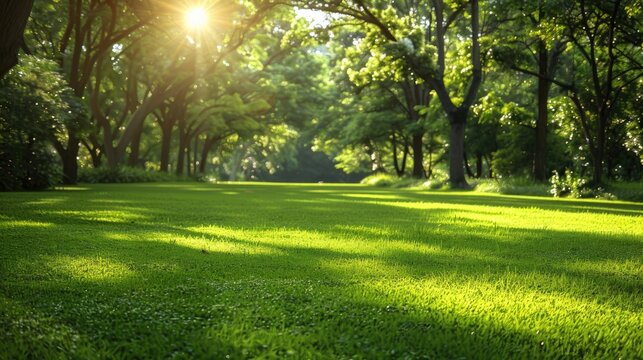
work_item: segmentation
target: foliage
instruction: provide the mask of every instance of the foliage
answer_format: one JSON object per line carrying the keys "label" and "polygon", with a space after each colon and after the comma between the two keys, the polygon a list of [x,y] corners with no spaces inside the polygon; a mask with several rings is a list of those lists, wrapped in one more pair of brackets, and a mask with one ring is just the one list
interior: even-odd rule
{"label": "foliage", "polygon": [[393,175],[382,173],[371,175],[361,180],[360,183],[366,185],[370,186],[383,187],[389,187],[396,184],[400,181],[399,177]]}
{"label": "foliage", "polygon": [[35,190],[47,188],[59,181],[58,163],[52,153],[51,143],[68,125],[75,114],[82,113],[82,107],[73,102],[69,89],[57,71],[56,65],[52,62],[29,56],[23,57],[20,64],[11,70],[7,76],[0,81],[0,190]]}
{"label": "foliage", "polygon": [[168,183],[123,185],[85,185],[48,193],[0,193],[0,290],[0,358],[227,358],[410,358],[561,358],[642,357],[640,291],[642,284],[643,206],[634,203],[525,197],[469,192],[432,192],[347,185],[220,184]]}
{"label": "foliage", "polygon": [[[274,179],[277,173],[293,175],[311,146],[336,162],[337,169],[356,177],[383,171],[403,177],[428,178],[438,187],[432,173],[446,164],[466,163],[470,178],[466,181],[460,165],[447,169],[460,185],[475,178],[538,177],[568,168],[584,176],[592,165],[595,179],[605,176],[612,181],[636,181],[643,175],[640,114],[641,61],[640,36],[636,25],[641,13],[634,0],[565,2],[560,0],[436,1],[238,1],[222,9],[212,0],[200,2],[210,19],[202,29],[186,26],[183,18],[191,2],[174,4],[144,0],[120,2],[78,0],[73,2],[35,2],[24,40],[36,55],[55,61],[67,84],[74,90],[69,102],[73,115],[63,121],[50,141],[62,159],[64,181],[74,183],[77,166],[142,167],[152,164],[162,172],[217,173],[217,178]],[[76,110],[88,105],[89,114]]]}
{"label": "foliage", "polygon": [[555,197],[560,197],[569,196],[575,198],[587,197],[588,192],[587,189],[587,181],[583,178],[575,176],[574,175],[573,171],[565,170],[565,174],[561,176],[557,171],[553,171],[553,175],[550,180],[551,186],[550,193]]}
{"label": "foliage", "polygon": [[449,188],[447,175],[441,171],[436,171],[429,180],[418,179],[410,177],[401,177],[383,173],[373,174],[362,179],[360,183],[365,185],[379,187],[402,188],[427,189],[434,190],[444,190]]}
{"label": "foliage", "polygon": [[529,178],[523,177],[506,177],[508,178],[478,180],[473,183],[475,191],[480,192],[504,194],[517,195],[542,196],[547,196],[551,195],[549,185],[537,182]]}
{"label": "foliage", "polygon": [[643,202],[643,182],[611,182],[607,183],[607,190],[616,198],[620,200],[629,201]]}
{"label": "foliage", "polygon": [[111,168],[107,167],[89,168],[84,168],[80,169],[78,182],[83,183],[88,183],[92,184],[103,183],[134,183],[157,182],[162,182],[175,181],[180,179],[179,177],[166,173],[136,168],[122,166],[122,167]]}

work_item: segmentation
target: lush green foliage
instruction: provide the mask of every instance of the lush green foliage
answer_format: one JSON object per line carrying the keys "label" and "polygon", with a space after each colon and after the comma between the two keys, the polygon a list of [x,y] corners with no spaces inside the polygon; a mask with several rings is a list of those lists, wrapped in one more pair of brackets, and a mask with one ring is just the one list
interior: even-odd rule
{"label": "lush green foliage", "polygon": [[513,178],[493,179],[488,179],[478,180],[474,183],[476,191],[505,194],[539,196],[551,196],[550,189],[546,184],[536,182],[530,178],[512,177]]}
{"label": "lush green foliage", "polygon": [[82,169],[79,173],[79,182],[92,184],[101,183],[136,183],[170,181],[175,181],[181,179],[179,177],[165,173],[150,171],[138,168],[124,167],[108,168],[110,167],[101,167],[97,168],[90,168]]}
{"label": "lush green foliage", "polygon": [[557,174],[559,173],[555,171],[550,181],[552,186],[551,187],[551,192],[554,197],[569,196],[576,198],[583,197],[586,183],[587,184],[586,180],[582,178],[574,176],[573,172],[567,170],[564,175]]}
{"label": "lush green foliage", "polygon": [[81,106],[71,101],[70,89],[66,86],[63,78],[58,74],[54,63],[33,57],[25,57],[20,65],[12,69],[6,77],[0,80],[0,190],[31,190],[47,188],[58,181],[57,162],[49,144],[67,125],[72,114],[82,111]]}
{"label": "lush green foliage", "polygon": [[[517,0],[471,1],[449,0],[392,1],[364,0],[267,1],[241,0],[222,8],[215,0],[199,2],[206,20],[199,29],[185,22],[193,2],[143,0],[122,2],[75,0],[35,3],[25,37],[35,57],[57,64],[39,79],[60,104],[68,103],[72,109],[55,136],[39,137],[33,151],[13,147],[5,151],[17,159],[33,152],[47,157],[52,144],[60,157],[65,183],[76,183],[79,167],[138,167],[190,176],[212,174],[220,179],[297,181],[315,179],[344,181],[382,172],[436,182],[435,173],[447,172],[452,186],[463,187],[482,178],[530,177],[544,184],[554,169],[562,174],[567,170],[591,180],[587,185],[596,189],[611,181],[639,181],[643,173],[643,147],[639,105],[643,72],[638,28],[641,11],[636,0],[536,1]],[[50,120],[47,113],[30,112],[29,128]],[[18,188],[18,177],[36,178],[25,174],[13,177],[11,188]],[[25,67],[36,60],[24,57]],[[88,107],[89,117],[77,109]],[[34,100],[25,92],[23,101]],[[337,176],[337,168],[349,176]]]}
{"label": "lush green foliage", "polygon": [[0,329],[0,358],[75,358],[229,357],[304,358],[642,358],[643,206],[633,203],[506,196],[468,192],[428,192],[400,189],[392,190],[352,185],[206,184],[168,183],[135,185],[93,185],[41,193],[0,193]]}

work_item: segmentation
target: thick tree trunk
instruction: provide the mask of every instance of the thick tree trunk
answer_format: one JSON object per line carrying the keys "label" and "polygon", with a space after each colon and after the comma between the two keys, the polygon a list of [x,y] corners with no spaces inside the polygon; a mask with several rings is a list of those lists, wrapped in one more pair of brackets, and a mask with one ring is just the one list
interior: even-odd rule
{"label": "thick tree trunk", "polygon": [[79,141],[75,134],[70,134],[68,141],[66,150],[58,153],[61,157],[63,168],[63,184],[69,185],[76,184],[78,179],[78,166],[77,159],[79,151],[80,146]]}
{"label": "thick tree trunk", "polygon": [[208,161],[209,154],[213,146],[216,142],[215,138],[208,137],[205,141],[202,148],[200,160],[199,165],[199,173],[203,174],[206,172],[206,168]]}
{"label": "thick tree trunk", "polygon": [[546,166],[547,150],[548,103],[548,99],[551,83],[548,72],[548,53],[544,42],[540,40],[538,48],[538,59],[539,71],[537,97],[536,141],[534,157],[534,168],[533,166],[534,180],[542,182],[547,180]]}
{"label": "thick tree trunk", "polygon": [[423,134],[414,134],[412,137],[413,164],[413,168],[412,177],[419,179],[424,178],[425,174],[423,164]]}
{"label": "thick tree trunk", "polygon": [[599,185],[602,183],[603,173],[603,155],[600,151],[596,151],[594,155],[593,163],[592,180],[592,184],[595,185]]}
{"label": "thick tree trunk", "polygon": [[24,44],[23,34],[32,8],[33,0],[0,0],[0,7],[2,16],[0,16],[0,78],[4,77],[9,70],[18,63],[18,53],[20,49]]}
{"label": "thick tree trunk", "polygon": [[107,143],[104,145],[105,151],[105,155],[107,159],[107,163],[108,167],[113,168],[111,169],[118,167],[119,162],[117,157],[116,156],[114,148],[111,144],[112,143],[108,144]]}
{"label": "thick tree trunk", "polygon": [[450,125],[449,144],[449,180],[452,186],[456,188],[468,188],[469,186],[465,178],[464,155],[465,126],[467,113],[463,111],[457,111],[449,114]]}

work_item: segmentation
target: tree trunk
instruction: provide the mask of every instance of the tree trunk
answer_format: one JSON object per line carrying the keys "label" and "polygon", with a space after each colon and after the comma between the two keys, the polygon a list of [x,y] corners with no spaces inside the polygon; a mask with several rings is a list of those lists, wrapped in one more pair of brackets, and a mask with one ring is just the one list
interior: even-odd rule
{"label": "tree trunk", "polygon": [[192,153],[190,148],[189,139],[187,139],[186,142],[185,152],[186,158],[186,163],[185,163],[188,177],[192,175],[191,170],[191,155]]}
{"label": "tree trunk", "polygon": [[130,151],[128,159],[128,166],[133,167],[138,167],[140,164],[140,147],[141,139],[143,131],[143,124],[142,122],[134,135],[130,144]]}
{"label": "tree trunk", "polygon": [[536,142],[535,147],[533,171],[535,180],[544,183],[547,179],[546,167],[547,149],[548,103],[548,98],[551,85],[548,72],[548,54],[545,43],[541,40],[538,46],[538,62],[539,70],[537,98]]}
{"label": "tree trunk", "polygon": [[603,156],[600,151],[601,150],[597,150],[594,155],[593,164],[592,179],[592,183],[593,185],[597,185],[601,184],[603,175],[603,165],[602,167],[603,160]]}
{"label": "tree trunk", "polygon": [[176,174],[180,176],[183,175],[187,146],[186,142],[187,142],[186,136],[180,130],[179,139],[179,145],[177,157],[177,165]]}
{"label": "tree trunk", "polygon": [[96,168],[100,167],[101,163],[102,154],[100,145],[94,135],[89,135],[89,141],[81,141],[81,143],[86,149],[90,155],[92,162],[92,167]]}
{"label": "tree trunk", "polygon": [[78,177],[78,166],[77,159],[79,151],[79,141],[76,135],[70,132],[69,136],[66,150],[58,153],[61,157],[63,166],[63,183],[67,185],[72,185],[77,183]]}
{"label": "tree trunk", "polygon": [[486,163],[487,161],[488,171],[488,176],[490,179],[494,177],[492,166],[492,154],[489,154],[488,157],[485,157]]}
{"label": "tree trunk", "polygon": [[409,149],[409,145],[407,140],[405,139],[404,149],[401,167],[401,171],[402,175],[404,175],[406,171],[407,157],[408,159]]}
{"label": "tree trunk", "polygon": [[173,127],[166,128],[165,126],[162,126],[161,148],[160,161],[160,171],[167,173],[169,170],[169,164],[170,152],[172,129]]}
{"label": "tree trunk", "polygon": [[475,177],[479,179],[480,178],[482,177],[483,165],[483,159],[482,154],[478,153],[476,155],[476,172]]}
{"label": "tree trunk", "polygon": [[20,49],[24,44],[23,34],[32,8],[33,0],[0,0],[0,9],[2,9],[2,15],[0,19],[0,79],[4,77],[12,67],[18,63],[18,53]]}
{"label": "tree trunk", "polygon": [[457,111],[449,114],[448,113],[450,122],[449,147],[449,180],[452,186],[456,188],[468,188],[469,186],[465,178],[464,155],[464,144],[466,119],[467,113],[463,111]]}
{"label": "tree trunk", "polygon": [[392,151],[393,153],[393,160],[394,168],[398,177],[400,177],[404,174],[401,171],[398,160],[397,141],[397,140],[396,136],[394,131],[391,138]]}
{"label": "tree trunk", "polygon": [[200,161],[199,166],[199,173],[204,174],[205,174],[208,161],[208,157],[211,150],[213,146],[216,142],[216,138],[212,137],[207,137],[204,143],[202,148]]}
{"label": "tree trunk", "polygon": [[423,143],[422,139],[424,134],[414,134],[412,137],[413,162],[413,169],[412,176],[417,179],[424,178],[425,174],[423,164]]}
{"label": "tree trunk", "polygon": [[199,165],[200,163],[200,158],[198,148],[198,137],[195,138],[194,155],[193,154],[194,161],[193,174],[197,175]]}
{"label": "tree trunk", "polygon": [[93,148],[95,149],[88,149],[88,151],[90,154],[92,161],[92,166],[95,168],[99,168],[101,164],[101,153],[100,155],[97,148]]}
{"label": "tree trunk", "polygon": [[607,120],[605,115],[601,114],[600,113],[598,123],[598,130],[596,142],[596,148],[594,152],[593,160],[592,184],[595,186],[601,185],[603,180],[603,165],[605,154],[605,149],[606,127]]}
{"label": "tree trunk", "polygon": [[437,57],[437,71],[433,74],[425,76],[425,80],[433,87],[446,113],[450,123],[449,148],[449,182],[453,188],[469,188],[465,178],[463,162],[464,154],[464,140],[466,121],[469,110],[476,100],[478,91],[482,81],[482,70],[479,38],[480,34],[479,17],[479,7],[478,0],[471,0],[471,53],[470,57],[471,63],[471,79],[462,102],[459,106],[455,105],[447,89],[444,79],[444,75],[446,67],[446,54],[444,25],[444,2],[440,0],[434,0],[436,37]]}

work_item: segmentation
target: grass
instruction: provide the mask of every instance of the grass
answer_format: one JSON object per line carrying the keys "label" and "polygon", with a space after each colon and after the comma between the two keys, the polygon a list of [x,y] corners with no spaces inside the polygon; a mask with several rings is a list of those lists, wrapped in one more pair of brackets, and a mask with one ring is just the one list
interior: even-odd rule
{"label": "grass", "polygon": [[643,205],[616,201],[549,199],[466,192],[425,192],[408,189],[387,189],[350,185],[217,184],[166,183],[156,184],[78,186],[42,193],[0,193],[0,358],[389,358],[643,358],[643,279]]}

